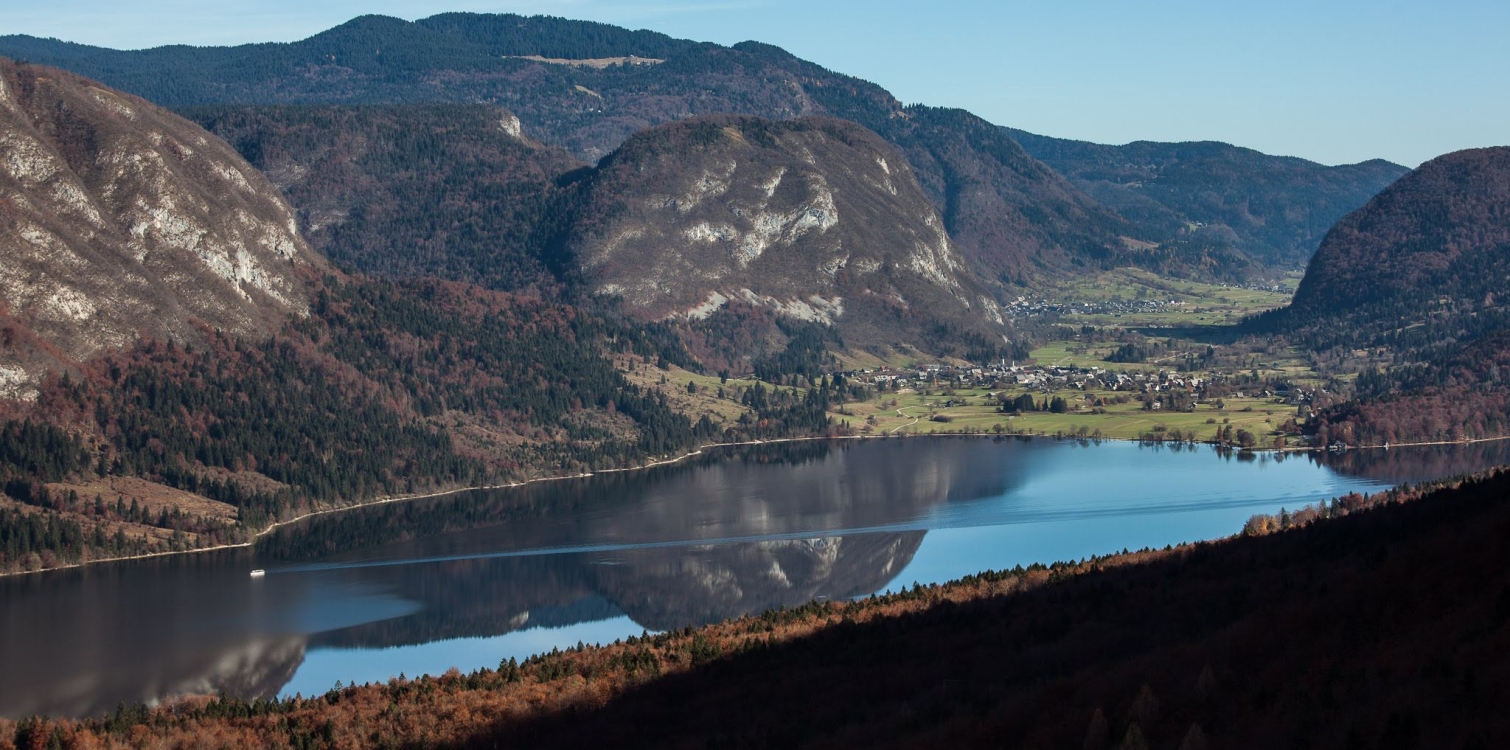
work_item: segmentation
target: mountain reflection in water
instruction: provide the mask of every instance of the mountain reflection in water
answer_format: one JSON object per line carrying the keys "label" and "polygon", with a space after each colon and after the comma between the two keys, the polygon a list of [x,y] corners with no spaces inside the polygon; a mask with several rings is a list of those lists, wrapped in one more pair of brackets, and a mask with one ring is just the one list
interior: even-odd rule
{"label": "mountain reflection in water", "polygon": [[[1165,527],[1175,540],[1236,532],[1240,517],[1339,493],[1471,471],[1507,462],[1505,443],[1313,456],[1219,458],[1207,447],[1155,450],[1124,444],[1085,446],[1041,440],[901,439],[884,441],[796,443],[722,450],[673,466],[374,506],[315,518],[271,533],[252,550],[128,562],[0,580],[0,658],[9,679],[0,683],[0,715],[102,713],[122,701],[150,701],[185,693],[219,692],[247,698],[326,689],[337,679],[382,679],[403,669],[431,671],[496,665],[498,657],[575,644],[578,637],[602,639],[704,623],[821,598],[852,598],[893,587],[903,570],[925,582],[987,567],[1008,567],[1024,553],[1054,559],[1077,555],[1091,533],[1112,534],[1088,543],[1102,553],[1132,543],[1117,536],[1134,516],[1142,529]],[[939,569],[937,551],[913,566],[930,529],[962,530],[987,539]],[[1217,507],[1229,514],[1191,525],[1202,509]],[[246,576],[254,566],[269,570],[264,580]]]}
{"label": "mountain reflection in water", "polygon": [[[923,452],[898,440],[883,450],[850,450],[846,444],[796,443],[751,449],[648,472],[612,474],[589,482],[543,483],[513,490],[476,492],[325,517],[305,527],[285,529],[258,546],[272,577],[307,574],[359,575],[425,607],[411,616],[325,633],[320,645],[377,648],[450,638],[495,635],[517,628],[567,625],[560,613],[583,610],[576,602],[595,597],[613,606],[599,617],[624,614],[652,630],[711,622],[780,606],[796,606],[817,597],[842,598],[877,592],[908,563],[919,544],[930,507],[1003,494],[1023,472],[1012,465],[1033,451],[1003,451],[983,441],[938,442]],[[347,549],[309,564],[311,550]]]}

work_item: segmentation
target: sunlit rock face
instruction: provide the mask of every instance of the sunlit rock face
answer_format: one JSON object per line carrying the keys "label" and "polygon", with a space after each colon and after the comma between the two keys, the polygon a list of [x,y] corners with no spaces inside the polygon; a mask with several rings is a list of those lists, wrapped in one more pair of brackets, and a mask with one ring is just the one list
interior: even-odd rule
{"label": "sunlit rock face", "polygon": [[147,102],[59,70],[0,60],[0,327],[0,397],[28,397],[41,371],[132,343],[139,336],[195,340],[205,326],[240,335],[268,331],[288,316],[306,311],[309,297],[298,268],[320,262],[298,236],[293,213],[267,181],[225,144],[194,125]]}
{"label": "sunlit rock face", "polygon": [[732,303],[770,309],[785,318],[832,324],[859,343],[898,336],[898,321],[965,321],[988,329],[1002,320],[962,261],[932,203],[925,197],[905,159],[877,135],[853,123],[812,118],[775,122],[749,117],[719,116],[665,124],[637,134],[601,163],[587,187],[588,195],[569,245],[597,294],[622,298],[628,310],[647,319],[705,319]]}

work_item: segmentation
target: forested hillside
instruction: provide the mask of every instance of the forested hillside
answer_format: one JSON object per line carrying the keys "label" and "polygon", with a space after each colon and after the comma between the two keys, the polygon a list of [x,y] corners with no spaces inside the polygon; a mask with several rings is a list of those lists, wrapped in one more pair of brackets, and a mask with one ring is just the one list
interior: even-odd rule
{"label": "forested hillside", "polygon": [[555,178],[583,165],[560,149],[544,146],[523,136],[517,116],[493,105],[417,105],[201,107],[180,112],[228,142],[267,176],[298,211],[300,231],[314,248],[345,267],[390,277],[433,276],[503,290],[532,289],[549,292],[571,276],[571,265],[552,244],[570,213],[563,206]]}
{"label": "forested hillside", "polygon": [[1333,224],[1410,170],[1378,159],[1353,165],[1327,166],[1294,157],[1278,157],[1218,142],[1163,143],[1142,141],[1116,146],[1053,138],[1010,128],[1006,131],[1035,157],[1066,176],[1080,189],[1141,227],[1158,230],[1161,244],[1188,252],[1204,252],[1212,262],[1225,264],[1210,269],[1218,274],[1250,265],[1293,268],[1305,265]]}
{"label": "forested hillside", "polygon": [[[1453,442],[1510,436],[1510,387],[1505,380],[1510,371],[1510,331],[1500,330],[1465,346],[1437,348],[1427,361],[1367,370],[1358,376],[1352,399],[1319,412],[1307,427],[1319,444],[1382,445],[1416,442]],[[1419,352],[1401,352],[1400,359],[1419,357]]]}
{"label": "forested hillside", "polygon": [[1388,343],[1397,348],[1428,348],[1445,343],[1470,341],[1507,326],[1505,278],[1510,271],[1510,147],[1458,151],[1427,162],[1342,220],[1326,235],[1290,307],[1273,315],[1275,325],[1315,345],[1367,346]]}
{"label": "forested hillside", "polygon": [[[718,437],[707,422],[697,427],[667,406],[663,397],[628,384],[610,359],[614,353],[656,359],[681,357],[677,344],[616,320],[568,307],[447,282],[330,281],[317,295],[310,314],[267,340],[240,339],[206,330],[202,346],[147,341],[46,381],[36,402],[0,402],[6,426],[0,433],[0,483],[21,516],[5,515],[0,568],[68,562],[113,552],[162,550],[244,539],[248,532],[315,507],[355,503],[383,495],[502,482],[632,464]],[[171,518],[115,511],[117,503],[147,501],[174,489],[230,507],[230,517]],[[111,536],[126,523],[194,534],[170,539],[151,539],[150,529],[131,527],[133,543],[120,549]],[[44,509],[58,529],[34,528]],[[145,479],[147,485],[120,490],[121,478]]]}
{"label": "forested hillside", "polygon": [[1289,307],[1259,318],[1258,329],[1280,334],[1313,350],[1361,353],[1381,362],[1364,370],[1356,381],[1353,401],[1322,412],[1308,428],[1323,442],[1373,443],[1494,437],[1506,434],[1510,416],[1510,392],[1504,376],[1510,350],[1506,279],[1510,277],[1510,147],[1455,152],[1432,160],[1389,187],[1362,208],[1344,218],[1328,233]]}
{"label": "forested hillside", "polygon": [[120,748],[147,741],[325,748],[388,744],[451,747],[833,747],[1215,748],[1500,747],[1510,740],[1503,704],[1510,678],[1510,549],[1500,542],[1510,525],[1510,477],[1500,474],[1441,489],[1340,497],[1322,507],[1249,521],[1242,538],[977,575],[943,586],[916,587],[877,599],[812,603],[719,624],[501,662],[497,669],[335,689],[322,696],[250,703],[209,697],[154,709],[126,707],[100,719],[0,723],[0,746],[45,746],[49,740]]}

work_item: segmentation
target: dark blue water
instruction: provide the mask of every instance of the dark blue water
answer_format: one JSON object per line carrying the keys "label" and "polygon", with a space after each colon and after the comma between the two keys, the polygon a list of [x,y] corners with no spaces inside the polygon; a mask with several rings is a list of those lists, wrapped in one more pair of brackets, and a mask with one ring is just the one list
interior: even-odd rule
{"label": "dark blue water", "polygon": [[[479,491],[328,515],[277,531],[249,550],[107,565],[0,581],[1,715],[99,713],[123,701],[151,701],[186,693],[220,692],[244,697],[323,692],[336,684],[496,665],[502,659],[732,617],[821,598],[854,597],[996,569],[1227,536],[1254,514],[1296,508],[1353,491],[1366,492],[1510,463],[1510,442],[1317,456],[1224,455],[1204,446],[1179,450],[1130,444],[938,438],[790,444],[718,451],[682,465],[497,491]],[[249,578],[252,568],[267,568],[266,578]]]}

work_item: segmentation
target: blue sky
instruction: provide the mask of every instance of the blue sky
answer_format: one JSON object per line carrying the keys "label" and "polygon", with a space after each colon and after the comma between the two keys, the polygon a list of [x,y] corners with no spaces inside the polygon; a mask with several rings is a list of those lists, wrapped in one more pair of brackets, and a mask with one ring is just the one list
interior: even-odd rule
{"label": "blue sky", "polygon": [[1134,140],[1218,140],[1337,165],[1379,157],[1412,166],[1441,153],[1468,147],[1510,144],[1510,4],[1501,0],[1442,0],[1435,2],[1288,0],[1241,4],[1126,0],[953,1],[747,0],[265,0],[55,0],[0,5],[0,33],[27,33],[126,49],[172,43],[219,44],[300,39],[365,12],[412,19],[450,10],[539,13],[594,20],[726,44],[751,39],[772,43],[833,69],[878,82],[906,101],[967,108],[991,121],[1049,135],[1112,143]]}

